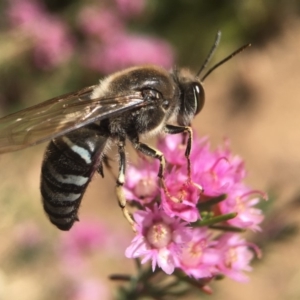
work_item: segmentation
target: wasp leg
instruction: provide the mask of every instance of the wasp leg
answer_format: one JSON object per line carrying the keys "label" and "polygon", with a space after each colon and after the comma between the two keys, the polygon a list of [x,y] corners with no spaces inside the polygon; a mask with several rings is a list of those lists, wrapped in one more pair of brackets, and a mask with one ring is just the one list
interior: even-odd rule
{"label": "wasp leg", "polygon": [[120,140],[118,144],[119,162],[119,172],[118,177],[116,183],[116,192],[119,205],[121,207],[123,214],[128,221],[131,225],[134,231],[135,231],[135,223],[130,213],[129,212],[126,207],[126,202],[127,202],[124,194],[123,187],[125,180],[126,156],[125,158],[125,141]]}
{"label": "wasp leg", "polygon": [[158,176],[160,179],[162,187],[166,195],[170,198],[175,202],[181,202],[181,200],[171,196],[166,186],[165,181],[164,174],[166,163],[163,153],[156,149],[151,147],[146,144],[142,143],[136,138],[132,139],[130,139],[134,147],[137,151],[139,151],[145,155],[159,160],[160,161],[160,165],[158,173]]}
{"label": "wasp leg", "polygon": [[164,129],[165,132],[169,134],[187,133],[188,135],[187,144],[185,152],[185,156],[187,160],[187,164],[188,178],[190,182],[191,180],[191,169],[190,154],[192,146],[193,133],[191,127],[187,126],[182,126],[166,125]]}
{"label": "wasp leg", "polygon": [[[190,154],[192,146],[193,137],[193,133],[191,127],[187,126],[182,126],[166,125],[164,129],[165,132],[169,134],[187,133],[188,137],[187,140],[187,144],[185,152],[185,156],[187,160],[187,161],[188,183],[192,183],[191,176],[191,167]],[[203,192],[203,188],[199,185],[195,183],[193,183],[193,185],[197,186],[202,193]]]}

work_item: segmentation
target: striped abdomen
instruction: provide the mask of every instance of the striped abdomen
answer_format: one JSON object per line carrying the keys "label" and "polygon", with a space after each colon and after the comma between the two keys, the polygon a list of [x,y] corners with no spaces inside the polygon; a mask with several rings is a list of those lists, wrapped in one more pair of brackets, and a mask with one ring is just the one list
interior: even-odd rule
{"label": "striped abdomen", "polygon": [[78,221],[77,213],[84,193],[94,173],[101,163],[103,156],[103,151],[107,141],[107,138],[100,135],[98,129],[94,124],[86,127],[81,128],[61,137],[55,139],[50,142],[46,151],[42,166],[41,181],[41,191],[44,209],[48,215],[51,222],[57,226],[60,230],[69,230],[75,221]]}

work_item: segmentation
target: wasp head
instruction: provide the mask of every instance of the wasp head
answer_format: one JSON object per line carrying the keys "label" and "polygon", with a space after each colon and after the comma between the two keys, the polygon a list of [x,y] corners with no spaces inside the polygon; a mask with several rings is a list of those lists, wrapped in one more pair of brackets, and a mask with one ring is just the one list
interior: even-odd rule
{"label": "wasp head", "polygon": [[174,74],[175,81],[176,81],[179,88],[180,93],[179,98],[180,104],[179,111],[177,117],[177,121],[179,125],[185,126],[189,126],[194,116],[198,114],[202,109],[204,105],[205,99],[205,95],[203,86],[199,78],[195,77],[190,71],[186,69],[182,69]]}

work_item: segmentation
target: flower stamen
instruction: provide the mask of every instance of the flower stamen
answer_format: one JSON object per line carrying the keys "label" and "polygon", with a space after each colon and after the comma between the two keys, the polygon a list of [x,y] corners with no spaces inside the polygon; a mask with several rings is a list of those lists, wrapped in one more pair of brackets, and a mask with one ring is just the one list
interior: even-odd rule
{"label": "flower stamen", "polygon": [[151,245],[152,246],[159,249],[164,247],[168,245],[170,243],[171,239],[171,231],[170,227],[166,224],[162,222],[159,222],[154,224],[149,228],[146,236],[148,241]]}

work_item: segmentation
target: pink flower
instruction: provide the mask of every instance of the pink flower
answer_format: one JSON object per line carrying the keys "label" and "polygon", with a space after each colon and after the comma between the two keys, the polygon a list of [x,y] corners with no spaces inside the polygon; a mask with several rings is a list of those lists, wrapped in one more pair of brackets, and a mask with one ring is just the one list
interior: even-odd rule
{"label": "pink flower", "polygon": [[187,182],[187,171],[186,166],[175,169],[176,168],[171,169],[170,173],[166,175],[166,180],[165,180],[168,193],[169,194],[165,193],[163,189],[161,189],[161,196],[162,206],[165,212],[171,217],[177,216],[184,220],[188,222],[196,222],[199,218],[199,212],[197,206],[200,197],[201,191],[198,186],[192,184]]}
{"label": "pink flower", "polygon": [[220,260],[218,264],[218,268],[221,273],[237,281],[244,282],[248,281],[248,277],[242,272],[246,271],[250,271],[253,269],[248,265],[254,256],[253,252],[249,250],[249,246],[259,255],[260,253],[258,249],[255,245],[248,243],[237,234],[232,234],[228,233],[220,236],[218,240],[217,248],[220,252]]}
{"label": "pink flower", "polygon": [[246,172],[244,164],[244,161],[237,155],[233,155],[230,148],[230,141],[227,139],[225,139],[222,145],[216,150],[216,154],[220,157],[226,157],[226,158],[230,163],[230,167],[229,171],[232,177],[234,182],[239,182],[245,178],[246,176]]}
{"label": "pink flower", "polygon": [[123,33],[125,34],[115,36],[105,43],[100,45],[99,43],[91,43],[86,51],[84,59],[85,64],[91,69],[105,73],[110,73],[132,66],[146,64],[156,64],[168,68],[172,67],[174,54],[171,47],[165,42],[156,38],[147,37],[136,35],[130,35]]}
{"label": "pink flower", "polygon": [[236,217],[227,221],[230,225],[235,226],[241,228],[250,229],[254,231],[260,231],[260,227],[259,224],[263,221],[264,217],[261,210],[254,207],[260,200],[259,196],[266,199],[268,197],[259,191],[252,191],[248,188],[242,185],[230,192],[225,200],[218,204],[219,209],[221,214],[227,214],[233,212],[239,213]]}
{"label": "pink flower", "polygon": [[[168,164],[174,165],[177,166],[186,166],[187,162],[185,155],[186,145],[182,135],[178,134],[174,134],[176,135],[165,135],[158,140],[158,144],[157,148],[163,153],[167,159]],[[197,145],[195,145],[195,141],[193,143],[193,150],[195,147],[199,148],[204,147],[205,144],[207,144],[207,138],[201,138],[203,139],[195,140],[197,141]],[[200,146],[201,143],[204,144]]]}
{"label": "pink flower", "polygon": [[[230,151],[227,140],[225,143],[225,147],[221,147],[215,151],[211,151],[209,142],[207,138],[198,138],[194,132],[193,145],[191,155],[192,178],[194,182],[203,187],[205,197],[214,197],[223,194],[229,193],[231,189],[236,183],[240,183],[245,176],[245,171],[243,161],[237,156],[233,156]],[[166,156],[168,163],[173,165],[186,166],[187,162],[185,156],[186,143],[183,143],[183,139],[181,135],[169,135],[159,141],[158,147]]]}
{"label": "pink flower", "polygon": [[200,141],[195,143],[191,156],[191,159],[193,167],[193,177],[196,182],[200,183],[204,190],[204,195],[212,197],[224,194],[230,193],[232,188],[236,183],[240,183],[245,176],[245,172],[243,162],[239,157],[233,156],[230,152],[219,149],[216,151],[211,151],[208,141],[205,145],[201,139]]}
{"label": "pink flower", "polygon": [[150,161],[142,160],[138,166],[129,165],[126,172],[126,181],[124,186],[124,190],[126,199],[130,200],[134,200],[139,202],[143,205],[147,204],[151,202],[155,199],[159,193],[159,179],[157,175],[158,173],[159,165],[157,161]]}
{"label": "pink flower", "polygon": [[211,277],[216,274],[216,266],[218,263],[220,258],[219,253],[215,248],[217,242],[210,241],[211,237],[207,229],[205,228],[196,228],[192,230],[192,240],[187,243],[182,249],[181,253],[180,253],[177,267],[181,268],[187,275],[192,276],[197,279]]}
{"label": "pink flower", "polygon": [[186,223],[182,222],[177,218],[171,218],[164,213],[159,207],[154,206],[152,210],[148,208],[144,211],[139,211],[134,214],[134,218],[136,222],[136,226],[137,234],[132,241],[130,246],[126,249],[125,255],[129,258],[143,257],[142,264],[152,259],[152,268],[154,272],[157,264],[166,274],[172,274],[174,270],[176,261],[181,249],[181,247],[191,239],[190,233],[190,229],[186,227]]}
{"label": "pink flower", "polygon": [[[165,155],[168,164],[165,173],[165,189],[161,186],[160,193],[155,198],[161,205],[150,210],[148,202],[139,201],[143,208],[134,214],[137,225],[137,235],[127,249],[126,257],[143,257],[143,263],[152,259],[153,270],[157,264],[168,274],[172,273],[175,267],[179,268],[188,275],[198,279],[210,279],[221,273],[239,281],[244,281],[248,278],[242,272],[251,270],[249,264],[254,254],[248,249],[249,245],[259,255],[259,251],[256,246],[248,243],[237,234],[221,233],[216,239],[212,241],[212,231],[204,225],[207,220],[210,225],[213,218],[231,213],[237,213],[237,216],[219,225],[228,225],[255,230],[260,230],[259,225],[263,219],[262,211],[254,207],[260,199],[256,195],[266,197],[262,192],[252,190],[242,182],[246,174],[242,159],[232,154],[226,141],[224,145],[213,152],[206,137],[200,139],[195,136],[191,156],[191,179],[187,175],[187,162],[184,156],[186,147],[183,142],[183,137],[179,135],[169,135],[159,142],[159,148]],[[138,184],[144,180],[154,182],[156,174],[146,160],[137,167],[130,167],[130,185],[127,185],[127,194],[138,201],[139,193],[133,191],[142,189]],[[199,220],[202,207],[204,219],[194,224],[195,228],[186,228],[186,223],[180,221],[194,222]],[[181,242],[177,243],[172,234],[175,229],[181,233]],[[209,201],[224,194],[226,199],[219,197],[219,202]],[[154,200],[154,195],[151,191],[149,199]],[[204,186],[204,194],[200,188],[200,186]],[[151,186],[145,185],[148,191]]]}

